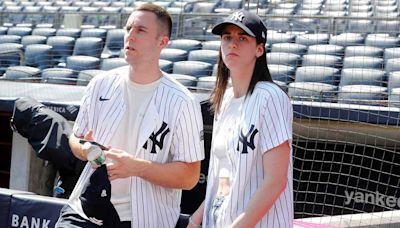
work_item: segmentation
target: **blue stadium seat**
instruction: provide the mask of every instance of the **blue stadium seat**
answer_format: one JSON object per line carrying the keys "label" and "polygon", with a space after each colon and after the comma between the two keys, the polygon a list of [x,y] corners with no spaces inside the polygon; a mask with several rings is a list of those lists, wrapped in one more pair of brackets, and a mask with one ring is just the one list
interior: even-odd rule
{"label": "blue stadium seat", "polygon": [[294,14],[295,10],[294,8],[274,8],[273,10],[272,8],[271,14],[277,16],[290,16]]}
{"label": "blue stadium seat", "polygon": [[8,27],[6,27],[0,26],[0,35],[6,35],[8,30]]}
{"label": "blue stadium seat", "polygon": [[206,76],[208,77],[204,77],[198,78],[197,84],[197,88],[201,90],[211,90],[215,88],[216,78],[215,76]]}
{"label": "blue stadium seat", "polygon": [[271,53],[267,53],[267,64],[289,65],[292,66],[299,66],[301,63],[301,59],[300,55],[298,55],[290,53],[274,52],[269,52]]}
{"label": "blue stadium seat", "polygon": [[71,69],[63,68],[47,68],[49,69],[44,69],[41,74],[43,82],[61,84],[65,84],[76,85],[77,77],[77,75],[75,71]]}
{"label": "blue stadium seat", "polygon": [[372,34],[370,34],[366,37],[365,41],[365,45],[368,46],[372,46],[382,48],[386,48],[399,47],[400,45],[400,39],[397,37],[384,36]]}
{"label": "blue stadium seat", "polygon": [[106,71],[100,70],[83,70],[79,72],[76,82],[76,85],[86,86],[90,81],[91,79],[100,74]]}
{"label": "blue stadium seat", "polygon": [[54,65],[53,58],[52,50],[52,46],[43,44],[32,44],[25,47],[25,56],[24,61],[25,65],[39,68],[39,69],[43,70],[43,69],[52,67]]}
{"label": "blue stadium seat", "polygon": [[35,81],[39,79],[40,77],[40,70],[37,68],[26,66],[11,66],[9,67],[8,67],[2,79],[13,80],[23,80],[25,81],[30,80]]}
{"label": "blue stadium seat", "polygon": [[219,40],[215,40],[211,41],[206,41],[202,43],[202,49],[205,50],[212,50],[219,51],[220,49],[221,41]]}
{"label": "blue stadium seat", "polygon": [[122,48],[124,48],[124,37],[125,31],[122,29],[110,29],[112,30],[108,30],[105,45],[101,55],[101,58],[107,58],[118,57]]}
{"label": "blue stadium seat", "polygon": [[160,6],[164,8],[166,8],[170,6],[172,2],[170,1],[154,1],[153,4]]}
{"label": "blue stadium seat", "polygon": [[187,87],[195,87],[197,83],[197,81],[196,77],[188,75],[180,74],[170,74],[170,76],[179,82],[183,85]]}
{"label": "blue stadium seat", "polygon": [[[103,16],[99,18],[100,22],[100,26],[109,25],[116,25],[118,24],[120,19],[119,15],[121,11],[122,8],[120,7],[116,7],[113,6],[109,7],[102,7],[101,10],[102,13],[106,13],[109,15],[103,15]],[[114,30],[116,28],[115,26]]]}
{"label": "blue stadium seat", "polygon": [[67,57],[72,55],[74,47],[75,41],[76,40],[72,37],[66,36],[56,36],[52,37],[47,38],[47,45],[49,45],[53,47],[52,51],[53,55],[53,60],[55,64],[60,63],[65,63]]}
{"label": "blue stadium seat", "polygon": [[57,1],[53,3],[55,4],[53,5],[61,7],[65,6],[69,6],[73,3],[70,1]]}
{"label": "blue stadium seat", "polygon": [[387,86],[388,88],[389,94],[392,90],[392,89],[396,88],[400,88],[400,71],[396,71],[389,73]]}
{"label": "blue stadium seat", "polygon": [[389,102],[389,106],[393,107],[397,107],[400,108],[400,88],[395,88],[390,91],[388,100]]}
{"label": "blue stadium seat", "polygon": [[346,11],[347,7],[347,1],[345,2],[327,1],[324,5],[324,10],[327,11],[339,11],[343,12]]}
{"label": "blue stadium seat", "polygon": [[314,66],[333,67],[340,67],[342,64],[342,60],[340,57],[332,55],[314,54],[308,54],[303,56],[302,65],[303,66]]}
{"label": "blue stadium seat", "polygon": [[383,59],[381,58],[372,57],[364,56],[354,56],[350,57],[345,57],[343,60],[343,69],[348,68],[355,68],[374,69],[383,69]]}
{"label": "blue stadium seat", "polygon": [[296,68],[292,66],[283,65],[269,64],[268,63],[268,68],[270,73],[273,80],[276,80],[287,83],[294,81]]}
{"label": "blue stadium seat", "polygon": [[338,95],[338,103],[358,104],[371,105],[381,105],[386,103],[388,97],[387,94],[387,88],[385,87],[370,85],[348,85],[340,87]]}
{"label": "blue stadium seat", "polygon": [[212,13],[214,11],[216,4],[215,2],[194,2],[192,7],[191,10],[192,13]]}
{"label": "blue stadium seat", "polygon": [[292,99],[297,100],[311,101],[326,102],[335,102],[336,100],[337,86],[336,86],[329,84],[314,82],[293,82],[288,85],[288,94]]}
{"label": "blue stadium seat", "polygon": [[197,40],[185,39],[178,39],[176,40],[171,40],[169,45],[168,48],[183,49],[181,50],[189,51],[202,49],[201,42]]}
{"label": "blue stadium seat", "polygon": [[314,66],[308,66],[306,67],[298,67],[296,71],[295,82],[316,82],[329,84],[333,85],[337,85],[339,80],[339,70],[335,68],[330,67]]}
{"label": "blue stadium seat", "polygon": [[77,6],[72,6],[69,5],[65,6],[61,6],[61,7],[60,11],[64,13],[77,13],[79,12],[81,7]]}
{"label": "blue stadium seat", "polygon": [[21,60],[23,56],[23,47],[21,44],[11,43],[1,43],[0,46],[0,75],[4,73],[7,68],[11,66],[18,66],[21,64]]}
{"label": "blue stadium seat", "polygon": [[61,28],[57,30],[56,35],[57,36],[67,36],[72,37],[76,39],[80,37],[81,31],[81,29],[73,28]]}
{"label": "blue stadium seat", "polygon": [[329,40],[329,34],[325,33],[318,33],[314,34],[305,34],[296,36],[295,43],[305,45],[305,46],[309,46],[319,44],[328,44]]}
{"label": "blue stadium seat", "polygon": [[324,19],[320,19],[319,25],[320,31],[329,32],[333,30],[333,29],[338,33],[346,31],[346,20],[344,19],[337,19],[335,20],[335,24],[334,28],[331,20],[330,19],[330,18],[335,17],[343,17],[347,16],[347,11],[345,10],[332,10],[334,11],[328,10],[324,10],[320,13],[324,16],[328,18]]}
{"label": "blue stadium seat", "polygon": [[30,23],[35,24],[39,23],[43,20],[44,16],[41,12],[42,8],[41,6],[34,6],[35,2],[26,2],[29,3],[33,3],[32,5],[24,7],[23,12],[27,13],[25,18],[24,19],[24,23]]}
{"label": "blue stadium seat", "polygon": [[385,71],[388,73],[396,71],[400,71],[400,58],[394,58],[386,60],[385,67]]}
{"label": "blue stadium seat", "polygon": [[385,71],[375,69],[353,68],[342,69],[340,81],[340,86],[353,85],[369,85],[384,86],[385,83],[386,85],[386,76]]}
{"label": "blue stadium seat", "polygon": [[93,69],[99,69],[100,65],[100,59],[92,56],[78,55],[75,55],[67,57],[66,62],[66,68],[73,69],[71,70],[77,71]]}
{"label": "blue stadium seat", "polygon": [[9,17],[5,20],[8,22],[14,24],[22,23],[24,21],[25,17],[25,15],[23,14],[15,14],[15,12],[22,12],[23,8],[22,6],[16,6],[9,5],[11,6],[6,6],[3,11],[9,13],[8,16]]}
{"label": "blue stadium seat", "polygon": [[[376,32],[379,33],[385,33],[394,36],[398,35],[400,30],[400,21],[392,20],[378,20],[376,23]],[[382,15],[383,18],[385,16],[388,17],[387,15]],[[398,16],[398,13],[396,11],[397,16],[396,17]]]}
{"label": "blue stadium seat", "polygon": [[[314,33],[319,30],[318,29],[319,20],[315,19],[307,18],[296,18],[291,21],[291,25],[292,31],[305,32],[310,33]],[[304,15],[307,16],[313,16],[311,15]],[[306,13],[308,12],[304,12],[302,13]],[[319,10],[316,11],[319,12]],[[308,11],[311,12],[313,11]]]}
{"label": "blue stadium seat", "polygon": [[[46,23],[53,24],[57,21],[56,20],[55,14],[60,10],[60,6],[56,6],[48,5],[47,6],[43,6],[42,11],[44,14],[44,16],[41,22],[42,23]],[[37,4],[42,3],[45,1],[40,1],[42,2],[37,2]]]}
{"label": "blue stadium seat", "polygon": [[213,65],[212,64],[196,61],[180,61],[178,62],[174,62],[173,71],[174,74],[183,74],[197,77],[197,78],[205,76],[210,76],[212,72]]}
{"label": "blue stadium seat", "polygon": [[82,1],[78,0],[74,1],[72,1],[71,6],[81,7],[81,8],[85,7],[89,7],[91,4],[91,2]]}
{"label": "blue stadium seat", "polygon": [[98,58],[100,58],[104,43],[103,42],[101,38],[93,37],[81,37],[76,40],[74,48],[73,55],[81,55],[90,56]]}
{"label": "blue stadium seat", "polygon": [[360,19],[358,20],[349,20],[348,23],[348,32],[359,33],[369,33],[374,31],[375,29],[375,25],[373,21],[371,20]]}
{"label": "blue stadium seat", "polygon": [[106,40],[107,32],[107,30],[98,28],[93,28],[91,29],[83,29],[81,32],[81,37],[96,37],[100,38],[104,41]]}
{"label": "blue stadium seat", "polygon": [[188,52],[184,50],[180,49],[170,48],[165,48],[161,51],[160,58],[162,59],[172,61],[172,62],[185,61],[188,59]]}
{"label": "blue stadium seat", "polygon": [[214,64],[212,72],[212,75],[210,76],[216,76],[218,72],[218,64]]}
{"label": "blue stadium seat", "polygon": [[363,56],[376,57],[381,58],[383,55],[383,50],[382,48],[367,46],[347,46],[345,50],[345,57],[358,56]]}
{"label": "blue stadium seat", "polygon": [[194,50],[189,52],[188,59],[190,61],[199,61],[208,63],[213,64],[213,65],[217,63],[219,54],[219,51],[209,50]]}
{"label": "blue stadium seat", "polygon": [[313,45],[309,46],[307,54],[320,54],[329,55],[333,55],[341,57],[344,55],[344,49],[342,46],[327,44],[321,44],[317,45]]}
{"label": "blue stadium seat", "polygon": [[161,59],[159,59],[159,66],[161,70],[162,71],[168,73],[172,73],[173,67],[173,62],[167,60]]}
{"label": "blue stadium seat", "polygon": [[351,1],[349,5],[349,11],[352,12],[368,12],[372,11],[373,8],[370,2],[364,1]]}
{"label": "blue stadium seat", "polygon": [[384,51],[384,59],[385,61],[389,59],[396,58],[400,58],[400,47],[396,47],[398,48],[385,48]]}
{"label": "blue stadium seat", "polygon": [[286,92],[287,92],[287,84],[284,82],[276,80],[274,80],[272,81],[280,87],[280,88]]}
{"label": "blue stadium seat", "polygon": [[56,34],[56,32],[57,30],[53,28],[36,28],[32,30],[32,35],[38,35],[48,37],[57,35]]}
{"label": "blue stadium seat", "polygon": [[272,52],[278,52],[291,53],[299,55],[304,55],[307,51],[307,46],[299,44],[293,43],[274,43],[276,44],[272,44],[271,51]]}
{"label": "blue stadium seat", "polygon": [[33,35],[28,35],[23,37],[22,38],[21,43],[24,47],[24,49],[27,45],[34,44],[46,44],[47,38],[45,36]]}
{"label": "blue stadium seat", "polygon": [[329,43],[329,44],[341,46],[345,47],[348,46],[353,46],[360,45],[364,44],[364,37],[358,34],[350,33],[342,33],[342,34],[334,36],[331,37]]}
{"label": "blue stadium seat", "polygon": [[81,6],[80,12],[82,12],[83,19],[82,22],[83,25],[93,25],[97,27],[98,26],[101,24],[101,16],[100,16],[95,13],[97,13],[101,10],[100,9],[99,7],[83,6],[82,8]]}
{"label": "blue stadium seat", "polygon": [[216,13],[228,13],[235,10],[239,9],[243,7],[243,1],[241,0],[222,0],[219,5],[215,10]]}
{"label": "blue stadium seat", "polygon": [[351,12],[348,12],[348,16],[362,18],[369,18],[373,16],[373,11],[362,12],[358,12],[352,11],[354,12],[349,11]]}
{"label": "blue stadium seat", "polygon": [[23,36],[30,35],[32,31],[32,29],[27,27],[12,27],[8,29],[7,34],[10,35],[15,35],[23,37]]}
{"label": "blue stadium seat", "polygon": [[107,59],[102,59],[101,62],[100,70],[108,71],[109,70],[119,67],[128,65],[124,58],[109,58]]}
{"label": "blue stadium seat", "polygon": [[13,35],[0,35],[0,44],[5,43],[15,43],[20,44],[21,42],[21,36]]}
{"label": "blue stadium seat", "polygon": [[267,36],[266,43],[271,44],[271,45],[275,43],[292,43],[296,40],[295,39],[296,36],[292,34],[280,33],[268,33]]}
{"label": "blue stadium seat", "polygon": [[[277,31],[282,32],[290,31],[291,30],[291,26],[290,22],[288,18],[269,18],[266,22],[265,24],[268,30],[273,30]],[[268,35],[267,38],[268,40]],[[284,42],[286,41],[281,41]]]}

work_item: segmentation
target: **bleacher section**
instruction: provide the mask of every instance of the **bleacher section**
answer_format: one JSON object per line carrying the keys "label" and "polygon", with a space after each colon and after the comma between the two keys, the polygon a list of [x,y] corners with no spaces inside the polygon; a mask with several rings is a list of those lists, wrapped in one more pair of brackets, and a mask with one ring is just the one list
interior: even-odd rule
{"label": "bleacher section", "polygon": [[[398,136],[400,113],[400,0],[212,0],[208,1],[182,0],[158,0],[152,2],[166,8],[172,14],[173,28],[170,45],[161,52],[160,68],[189,88],[204,101],[215,85],[218,57],[220,46],[219,37],[210,33],[212,27],[232,11],[239,8],[246,8],[255,12],[263,18],[268,29],[266,48],[269,70],[275,82],[285,90],[291,98],[294,110],[293,146],[295,217],[300,218],[327,215],[338,215],[393,210],[393,208],[359,202],[347,206],[345,191],[378,192],[400,199],[398,188],[400,177],[398,161],[400,142]],[[147,1],[129,1],[59,0],[55,1],[35,0],[0,0],[0,76],[2,104],[0,111],[12,112],[15,97],[32,94],[44,102],[54,90],[54,99],[49,103],[71,99],[76,112],[85,85],[98,74],[127,64],[124,59],[123,42],[125,22],[134,7]],[[205,133],[211,134],[212,122],[205,125]],[[67,112],[62,114],[72,121],[77,116]]]}
{"label": "bleacher section", "polygon": [[[210,28],[232,10],[246,8],[255,11],[264,18],[269,31],[267,37],[267,60],[273,79],[287,91],[294,100],[323,101],[339,103],[358,103],[362,104],[399,107],[398,100],[392,90],[399,87],[395,77],[399,72],[400,55],[396,54],[400,47],[398,11],[398,0],[381,0],[372,2],[368,0],[339,0],[265,1],[216,0],[206,2],[198,1],[154,1],[171,12],[174,20],[174,33],[169,47],[162,52],[160,64],[163,70],[174,75],[180,81],[192,88],[204,86],[209,89],[213,87],[206,83],[214,79],[219,47],[219,38],[210,34]],[[116,1],[108,2],[86,1],[65,1],[45,2],[36,0],[31,2],[21,1],[0,1],[0,74],[2,79],[86,85],[91,78],[102,71],[125,65],[123,59],[123,26],[132,9],[144,1]],[[74,15],[79,21],[80,28],[69,28],[63,17]],[[89,69],[90,74],[80,73]]]}

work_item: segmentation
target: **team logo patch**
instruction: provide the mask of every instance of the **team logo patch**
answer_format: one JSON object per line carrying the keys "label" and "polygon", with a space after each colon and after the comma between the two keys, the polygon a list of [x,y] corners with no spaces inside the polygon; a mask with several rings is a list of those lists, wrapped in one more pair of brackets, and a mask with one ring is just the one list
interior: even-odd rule
{"label": "team logo patch", "polygon": [[147,149],[148,143],[149,140],[150,141],[152,142],[152,146],[151,153],[157,153],[156,149],[156,145],[159,149],[160,150],[162,150],[164,143],[165,137],[170,131],[167,124],[164,121],[162,125],[155,133],[153,132],[150,136],[148,142],[147,140],[146,142],[143,146],[144,149]]}
{"label": "team logo patch", "polygon": [[235,12],[235,14],[234,12],[230,18],[230,20],[238,21],[242,22],[244,17],[244,13],[242,12]]}
{"label": "team logo patch", "polygon": [[239,140],[236,149],[242,154],[247,154],[248,152],[248,148],[254,150],[255,146],[254,141],[255,136],[258,132],[258,131],[253,124],[252,124],[250,128],[246,134],[243,133],[243,129],[240,130]]}

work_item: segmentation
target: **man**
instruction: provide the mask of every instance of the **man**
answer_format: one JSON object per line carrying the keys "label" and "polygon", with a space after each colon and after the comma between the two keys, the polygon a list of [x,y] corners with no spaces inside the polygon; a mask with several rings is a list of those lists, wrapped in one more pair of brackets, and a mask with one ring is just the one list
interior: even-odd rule
{"label": "man", "polygon": [[[170,15],[161,7],[151,4],[143,4],[134,10],[127,21],[124,42],[125,59],[129,66],[115,69],[93,79],[88,86],[70,139],[70,145],[75,156],[83,160],[87,160],[87,155],[83,149],[79,139],[95,141],[110,148],[105,154],[108,161],[107,170],[111,184],[111,202],[118,213],[121,224],[114,224],[114,227],[174,227],[179,217],[180,207],[181,189],[191,189],[196,185],[200,172],[200,162],[204,157],[202,120],[200,106],[191,93],[181,85],[160,71],[158,63],[161,51],[168,45],[172,24]],[[57,227],[96,227],[103,222],[87,217],[83,211],[80,196],[93,171],[88,163],[79,179],[66,207],[62,211]]]}

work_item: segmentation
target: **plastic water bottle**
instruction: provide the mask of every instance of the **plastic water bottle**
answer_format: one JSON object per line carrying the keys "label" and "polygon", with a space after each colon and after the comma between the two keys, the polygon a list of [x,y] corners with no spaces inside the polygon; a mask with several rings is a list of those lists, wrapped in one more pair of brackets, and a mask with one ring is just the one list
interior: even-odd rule
{"label": "plastic water bottle", "polygon": [[82,147],[82,149],[86,152],[88,161],[91,162],[92,166],[97,167],[98,167],[104,164],[106,160],[106,158],[104,152],[99,146],[89,142],[85,142]]}

